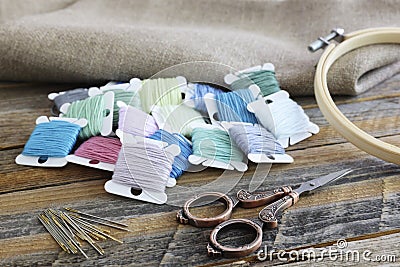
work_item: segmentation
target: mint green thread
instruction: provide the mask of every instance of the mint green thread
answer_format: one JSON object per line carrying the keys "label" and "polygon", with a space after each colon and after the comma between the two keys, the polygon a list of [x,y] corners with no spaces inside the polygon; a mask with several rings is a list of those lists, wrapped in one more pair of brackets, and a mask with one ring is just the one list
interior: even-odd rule
{"label": "mint green thread", "polygon": [[262,96],[267,96],[276,92],[280,90],[279,84],[275,76],[275,72],[267,70],[261,70],[253,72],[242,73],[238,75],[239,79],[235,81],[230,85],[233,90],[245,89],[254,84],[260,88]]}
{"label": "mint green thread", "polygon": [[213,129],[195,128],[192,133],[193,155],[210,159],[214,159],[221,162],[228,163],[232,161],[243,162],[243,155],[239,148],[232,142],[227,132],[217,129]]}
{"label": "mint green thread", "polygon": [[156,79],[152,79],[144,80],[142,86],[141,90],[139,92],[140,99],[142,106],[143,111],[150,113],[153,105],[165,106],[166,105],[178,105],[182,103],[182,99],[180,85],[176,78],[160,78]]}
{"label": "mint green thread", "polygon": [[87,139],[90,137],[95,136],[100,134],[103,124],[103,119],[105,116],[104,103],[104,99],[103,95],[99,95],[91,97],[84,100],[77,101],[72,103],[69,107],[67,112],[63,117],[75,118],[79,119],[84,118],[87,120],[87,124],[80,132],[79,137],[83,139]]}
{"label": "mint green thread", "polygon": [[191,137],[192,133],[194,127],[202,125],[206,125],[202,115],[197,111],[185,105],[167,105],[158,107],[158,115],[161,116],[164,123],[164,127],[168,126],[168,130],[172,133],[179,133],[189,138]]}

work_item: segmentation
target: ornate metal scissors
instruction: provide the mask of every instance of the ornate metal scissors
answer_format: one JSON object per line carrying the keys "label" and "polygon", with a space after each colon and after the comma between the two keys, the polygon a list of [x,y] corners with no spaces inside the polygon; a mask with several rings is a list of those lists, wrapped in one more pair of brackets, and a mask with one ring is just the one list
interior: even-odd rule
{"label": "ornate metal scissors", "polygon": [[[188,200],[177,214],[177,220],[183,224],[190,224],[197,227],[211,227],[216,226],[210,234],[210,241],[207,247],[209,256],[239,257],[248,255],[255,251],[261,246],[263,233],[263,228],[274,228],[278,225],[276,216],[279,211],[282,211],[294,205],[299,199],[300,195],[318,188],[351,172],[350,168],[342,171],[335,172],[303,183],[294,190],[289,186],[284,186],[269,192],[253,193],[243,190],[238,191],[236,198],[232,198],[222,193],[214,192],[204,193]],[[230,229],[237,229],[239,228],[246,228],[254,230],[256,234],[255,238],[251,243],[239,247],[223,246],[217,241],[218,233],[223,229],[227,231]],[[219,201],[225,204],[226,208],[222,213],[214,217],[202,218],[194,216],[188,209],[196,203],[205,201],[209,203],[215,201]],[[245,208],[251,208],[268,205],[260,211],[257,219],[230,219],[232,213],[237,204]]]}

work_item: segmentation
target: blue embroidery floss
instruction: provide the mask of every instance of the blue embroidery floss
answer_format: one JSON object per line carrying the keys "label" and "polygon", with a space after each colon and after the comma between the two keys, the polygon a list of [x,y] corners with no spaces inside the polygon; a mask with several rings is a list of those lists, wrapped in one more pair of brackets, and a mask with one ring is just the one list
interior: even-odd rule
{"label": "blue embroidery floss", "polygon": [[25,146],[23,150],[22,154],[26,156],[53,157],[66,157],[73,148],[76,142],[79,133],[81,128],[79,125],[70,122],[54,120],[47,123],[41,123],[36,126]]}
{"label": "blue embroidery floss", "polygon": [[229,129],[229,134],[232,139],[241,150],[247,155],[251,153],[256,154],[263,154],[267,155],[276,154],[285,154],[285,151],[281,144],[279,143],[273,135],[264,128],[258,125],[235,125]]}
{"label": "blue embroidery floss", "polygon": [[256,101],[251,91],[247,89],[241,89],[236,91],[215,95],[215,99],[218,110],[218,117],[219,121],[236,122],[245,122],[254,124],[258,122],[255,115],[247,110],[247,104]]}
{"label": "blue embroidery floss", "polygon": [[172,134],[164,130],[160,129],[150,136],[148,138],[165,142],[170,145],[175,144],[179,146],[181,150],[181,153],[175,157],[170,175],[170,177],[176,179],[180,177],[183,173],[189,166],[188,158],[192,153],[192,146],[188,140],[182,135],[177,133]]}
{"label": "blue embroidery floss", "polygon": [[204,101],[204,97],[207,93],[211,93],[215,95],[217,95],[223,93],[223,91],[221,90],[206,84],[194,83],[192,85],[194,88],[193,94],[190,98],[194,103],[194,108],[199,111],[203,113],[207,113],[207,108]]}

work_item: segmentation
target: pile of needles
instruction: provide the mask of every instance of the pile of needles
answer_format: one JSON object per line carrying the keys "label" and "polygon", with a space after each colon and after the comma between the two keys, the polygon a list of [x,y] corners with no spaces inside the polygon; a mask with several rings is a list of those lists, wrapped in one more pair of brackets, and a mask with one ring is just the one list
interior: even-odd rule
{"label": "pile of needles", "polygon": [[119,243],[123,243],[124,242],[110,235],[110,231],[93,224],[91,222],[125,231],[131,231],[127,228],[128,225],[85,213],[71,208],[64,208],[67,212],[55,209],[48,209],[42,212],[38,217],[39,220],[55,240],[65,252],[75,254],[79,252],[85,257],[88,258],[87,254],[82,250],[82,242],[86,241],[91,246],[101,255],[104,255],[104,250],[95,242],[102,240],[111,239]]}

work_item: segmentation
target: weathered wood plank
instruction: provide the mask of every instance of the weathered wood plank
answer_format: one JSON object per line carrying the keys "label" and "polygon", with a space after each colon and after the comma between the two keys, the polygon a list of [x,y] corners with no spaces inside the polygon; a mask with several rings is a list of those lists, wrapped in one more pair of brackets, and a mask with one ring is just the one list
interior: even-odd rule
{"label": "weathered wood plank", "polygon": [[[235,266],[257,262],[254,255],[240,259],[209,259],[205,250],[210,229],[201,229],[177,224],[174,218],[177,207],[173,205],[154,205],[107,194],[103,188],[104,182],[110,177],[110,173],[73,165],[60,169],[43,169],[14,165],[14,158],[19,153],[33,128],[36,116],[49,114],[50,101],[46,100],[48,91],[59,91],[54,85],[12,85],[0,86],[0,123],[2,132],[0,139],[0,192],[0,265],[9,266],[55,265],[63,266],[123,265],[158,266],[216,265]],[[268,176],[268,166],[260,171],[255,164],[250,164],[249,169],[235,186],[225,179],[224,187],[212,186],[216,190],[224,190],[231,186],[233,192],[240,188],[247,189],[254,172],[258,178],[265,178],[260,189],[271,189],[283,185],[299,183],[342,168],[359,168],[357,171],[310,195],[302,197],[298,204],[280,216],[280,227],[272,231],[264,231],[264,244],[276,248],[290,249],[308,246],[325,246],[339,238],[346,238],[353,244],[360,243],[359,247],[371,249],[372,244],[384,252],[399,251],[394,242],[399,237],[392,232],[400,231],[400,198],[399,167],[369,156],[348,143],[327,124],[312,98],[296,98],[313,121],[321,126],[321,133],[290,148],[289,153],[296,159],[294,164],[274,165]],[[133,232],[115,234],[124,240],[125,244],[120,245],[110,242],[102,243],[108,253],[101,258],[88,248],[90,259],[84,261],[83,257],[67,255],[60,250],[35,217],[43,208],[69,206],[104,217],[127,222]],[[399,117],[399,90],[400,74],[389,81],[362,95],[355,97],[335,97],[342,111],[360,127],[388,142],[400,146]],[[224,172],[220,170],[210,169],[202,172],[185,174],[179,181],[180,189],[175,188],[168,191],[170,199],[186,198],[199,186],[209,184]],[[255,216],[260,209],[242,209],[238,208],[232,217],[239,218],[250,218]],[[239,240],[244,235],[227,235],[225,242]],[[259,263],[266,266],[282,263],[274,261]],[[198,209],[200,216],[208,210]],[[64,84],[65,89],[78,87]],[[226,172],[228,179],[233,177],[233,173]],[[305,265],[309,262],[294,262]],[[17,124],[19,134],[15,134]]]}
{"label": "weathered wood plank", "polygon": [[[189,264],[215,262],[226,262],[225,258],[213,262],[203,254],[209,230],[199,229],[189,226],[178,226],[174,220],[175,208],[167,205],[158,206],[108,195],[103,190],[101,181],[86,182],[24,191],[19,193],[5,194],[0,196],[2,214],[0,218],[8,227],[7,235],[9,242],[14,242],[12,236],[21,236],[21,226],[17,223],[22,221],[27,228],[23,231],[28,235],[34,235],[35,231],[44,232],[32,215],[51,205],[56,207],[70,205],[102,216],[106,215],[104,210],[114,218],[127,221],[131,226],[136,228],[132,234],[128,234],[123,238],[137,238],[144,233],[151,240],[147,241],[141,240],[143,247],[149,246],[162,235],[168,233],[169,245],[157,257],[163,257],[163,263]],[[365,213],[358,215],[354,209],[351,214],[332,218],[332,224],[343,223],[352,227],[355,221],[359,221],[363,215],[368,215],[374,210],[372,221],[366,217],[370,227],[359,228],[365,232],[372,231],[378,231],[381,223],[379,214],[381,210],[388,210],[386,217],[394,217],[398,216],[399,211],[382,206],[381,195],[384,190],[390,199],[386,203],[394,203],[399,199],[393,199],[399,191],[399,185],[396,181],[398,174],[398,169],[389,163],[381,167],[360,170],[356,173],[337,181],[336,185],[324,188],[310,196],[305,197],[294,207],[287,211],[282,218],[277,238],[291,230],[293,223],[293,216],[297,218],[308,217],[309,223],[300,222],[303,227],[304,235],[295,235],[290,237],[292,241],[288,243],[292,246],[305,245],[305,237],[310,238],[308,232],[313,233],[315,226],[314,222],[323,228],[324,223],[329,220],[328,215],[338,210],[345,210],[354,205],[359,205]],[[266,182],[265,188],[273,188],[279,184],[296,183],[309,178],[307,174],[297,175],[307,169],[316,175],[329,171],[331,164],[320,165],[322,169],[318,171],[312,169],[308,166],[298,166],[296,171],[291,169],[271,171],[271,179]],[[259,209],[239,209],[234,213],[234,217],[250,218],[256,214]],[[266,234],[266,245],[275,240],[273,231]],[[319,238],[323,240],[331,235],[324,235],[322,229]],[[348,150],[351,145],[336,145],[342,147],[343,151]],[[348,155],[342,161],[350,161],[354,155]],[[321,216],[316,213],[326,209],[326,215]],[[385,227],[391,229],[398,227],[396,223]],[[385,188],[374,186],[377,184],[385,184]],[[152,232],[149,227],[159,229]],[[64,260],[74,260],[67,256]],[[352,201],[355,196],[359,201]],[[189,248],[191,256],[187,256]],[[388,171],[382,175],[384,169]],[[61,196],[63,192],[70,192]],[[148,233],[155,233],[154,237]],[[350,232],[355,235],[360,233]],[[161,222],[161,228],[157,228]],[[138,259],[138,255],[132,258]],[[323,148],[312,148],[316,150]],[[177,226],[178,231],[174,232]]]}
{"label": "weathered wood plank", "polygon": [[14,149],[12,150],[0,151],[0,164],[2,168],[0,171],[0,194],[41,187],[45,187],[51,185],[56,185],[65,184],[73,182],[93,180],[100,179],[104,181],[112,177],[112,173],[105,171],[73,164],[68,164],[64,167],[60,168],[41,168],[16,165],[14,161],[15,157],[20,153],[20,149]]}
{"label": "weathered wood plank", "polygon": [[[45,115],[50,115],[51,102],[46,98],[49,92],[54,91],[54,87],[50,86],[48,87],[35,87],[24,92],[23,90],[18,94],[13,93],[13,97],[7,97],[7,100],[0,100],[0,129],[3,133],[0,139],[0,150],[5,149],[19,147],[23,147],[34,127],[35,120],[38,116]],[[392,93],[387,95],[381,92],[375,97],[365,94],[356,97],[346,98],[346,100],[338,101],[339,107],[350,120],[354,122],[363,129],[377,137],[388,135],[393,133],[399,133],[398,128],[392,129],[393,123],[398,123],[397,115],[400,113],[400,106],[398,100],[399,93],[393,92],[393,86],[387,87],[392,89]],[[300,98],[299,103],[303,105],[308,115],[312,121],[323,127],[328,124],[320,112],[316,104],[315,99],[307,98],[308,103],[302,103],[304,98]],[[300,147],[294,146],[290,149],[300,149],[310,144],[315,139],[311,138],[306,143],[302,142]],[[320,134],[315,137],[322,140],[327,137]],[[15,136],[15,125],[18,125],[19,134]],[[334,139],[330,141],[328,137],[326,144],[330,144],[338,140]],[[62,89],[71,89],[74,87],[67,87]],[[11,90],[3,90],[3,92],[7,92]],[[344,139],[338,139],[343,143]],[[400,75],[398,75],[398,80],[400,80]],[[393,84],[398,84],[397,80]]]}

